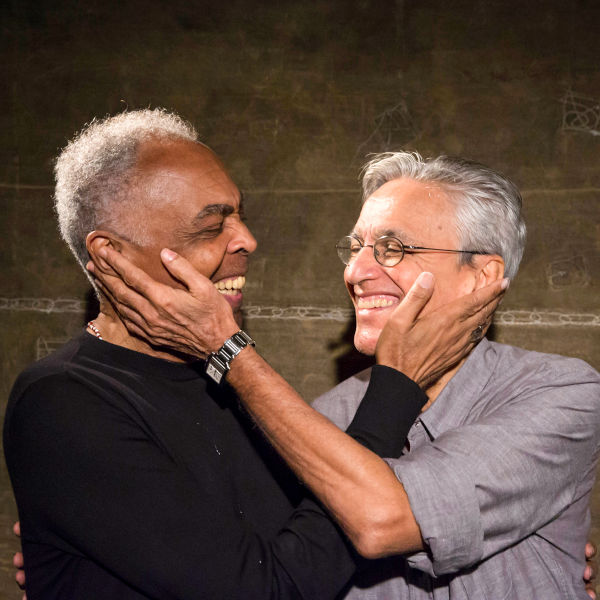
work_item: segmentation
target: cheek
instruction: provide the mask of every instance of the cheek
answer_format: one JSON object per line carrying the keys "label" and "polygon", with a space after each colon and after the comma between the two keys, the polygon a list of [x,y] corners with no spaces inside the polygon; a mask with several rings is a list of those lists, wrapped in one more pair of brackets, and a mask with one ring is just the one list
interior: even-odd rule
{"label": "cheek", "polygon": [[385,271],[390,280],[405,294],[407,293],[420,273],[426,270],[413,261],[409,261],[406,259],[396,267]]}
{"label": "cheek", "polygon": [[158,282],[173,285],[173,280],[164,267],[160,258],[160,247],[146,247],[131,253],[124,252],[124,256],[147,274]]}
{"label": "cheek", "polygon": [[188,248],[181,252],[181,255],[188,260],[199,273],[209,278],[217,271],[222,262],[226,252],[226,244],[222,243],[206,243],[199,245],[194,248]]}
{"label": "cheek", "polygon": [[445,304],[449,303],[473,291],[473,279],[470,275],[466,267],[461,273],[434,273],[436,281],[432,298],[426,306],[423,312],[434,310]]}

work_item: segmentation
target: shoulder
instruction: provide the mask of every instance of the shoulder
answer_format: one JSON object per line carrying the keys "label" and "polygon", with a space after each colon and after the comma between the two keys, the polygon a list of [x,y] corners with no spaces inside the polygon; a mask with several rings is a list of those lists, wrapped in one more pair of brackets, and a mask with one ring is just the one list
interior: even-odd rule
{"label": "shoulder", "polygon": [[494,412],[498,409],[519,410],[527,410],[532,419],[542,418],[548,414],[553,414],[557,408],[560,412],[560,418],[573,418],[577,420],[585,414],[595,422],[600,421],[600,374],[583,360],[552,354],[530,351],[520,348],[491,342],[485,350],[490,355],[484,359],[484,368],[489,368],[490,375],[479,398],[475,403],[473,414]]}
{"label": "shoulder", "polygon": [[490,347],[496,355],[496,366],[495,373],[496,377],[503,377],[509,380],[521,380],[540,384],[555,385],[576,384],[581,383],[600,384],[600,375],[596,370],[583,360],[554,354],[541,353],[499,343],[490,342]]}
{"label": "shoulder", "polygon": [[16,404],[24,397],[30,395],[32,389],[46,386],[49,392],[53,389],[58,391],[68,384],[68,370],[71,359],[76,355],[79,346],[76,338],[52,354],[26,367],[19,375],[15,381],[10,394],[7,411],[7,417]]}
{"label": "shoulder", "polygon": [[367,388],[370,379],[371,369],[368,368],[343,381],[332,389],[319,397],[313,402],[312,406],[342,429],[346,429],[350,423],[358,407]]}
{"label": "shoulder", "polygon": [[9,398],[4,425],[5,441],[23,439],[33,440],[44,432],[52,431],[61,438],[69,431],[82,431],[89,423],[89,415],[103,405],[100,398],[78,380],[69,369],[57,370],[40,369],[34,367],[24,372],[17,380]]}
{"label": "shoulder", "polygon": [[113,411],[119,401],[120,395],[114,393],[115,386],[111,379],[103,376],[102,370],[96,365],[87,364],[80,337],[73,339],[60,349],[47,357],[28,366],[16,379],[8,401],[4,426],[5,435],[12,434],[12,438],[25,432],[43,428],[48,430],[53,428],[57,431],[69,428],[75,430],[85,428],[86,415],[99,415]]}

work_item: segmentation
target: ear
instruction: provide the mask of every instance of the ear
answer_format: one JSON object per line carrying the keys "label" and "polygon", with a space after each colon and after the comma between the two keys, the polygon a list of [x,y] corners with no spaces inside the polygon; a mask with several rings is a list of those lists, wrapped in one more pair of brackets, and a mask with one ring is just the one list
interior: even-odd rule
{"label": "ear", "polygon": [[474,290],[479,289],[488,285],[495,281],[504,277],[504,272],[505,266],[503,258],[498,255],[480,255],[476,257],[476,270],[477,268]]}
{"label": "ear", "polygon": [[118,252],[122,252],[123,246],[121,240],[114,233],[103,230],[94,230],[87,235],[86,240],[86,247],[91,260],[92,260],[97,267],[108,273],[112,273],[113,271],[111,267],[99,256],[98,251],[103,247],[108,246],[117,251]]}

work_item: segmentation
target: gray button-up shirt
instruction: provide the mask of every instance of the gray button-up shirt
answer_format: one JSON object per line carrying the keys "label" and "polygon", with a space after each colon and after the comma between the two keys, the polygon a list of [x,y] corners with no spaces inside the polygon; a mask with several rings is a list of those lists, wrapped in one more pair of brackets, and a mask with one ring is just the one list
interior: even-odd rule
{"label": "gray button-up shirt", "polygon": [[[388,460],[405,489],[428,551],[382,560],[356,580],[346,599],[399,599],[542,600],[588,599],[582,580],[585,542],[590,523],[589,502],[600,445],[600,374],[580,360],[532,352],[483,340],[408,434],[408,448],[402,457]],[[348,425],[368,384],[368,370],[350,378],[312,404],[343,429]]]}

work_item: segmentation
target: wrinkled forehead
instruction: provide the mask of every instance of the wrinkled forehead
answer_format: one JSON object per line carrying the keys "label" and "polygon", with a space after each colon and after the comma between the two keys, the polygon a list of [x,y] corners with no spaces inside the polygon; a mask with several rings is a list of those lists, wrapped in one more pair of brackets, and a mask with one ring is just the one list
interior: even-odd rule
{"label": "wrinkled forehead", "polygon": [[390,181],[379,188],[365,200],[358,219],[352,232],[363,238],[375,239],[385,235],[391,235],[399,238],[406,243],[421,243],[430,239],[435,240],[441,236],[452,239],[456,236],[455,205],[446,192],[435,184],[402,178]]}

